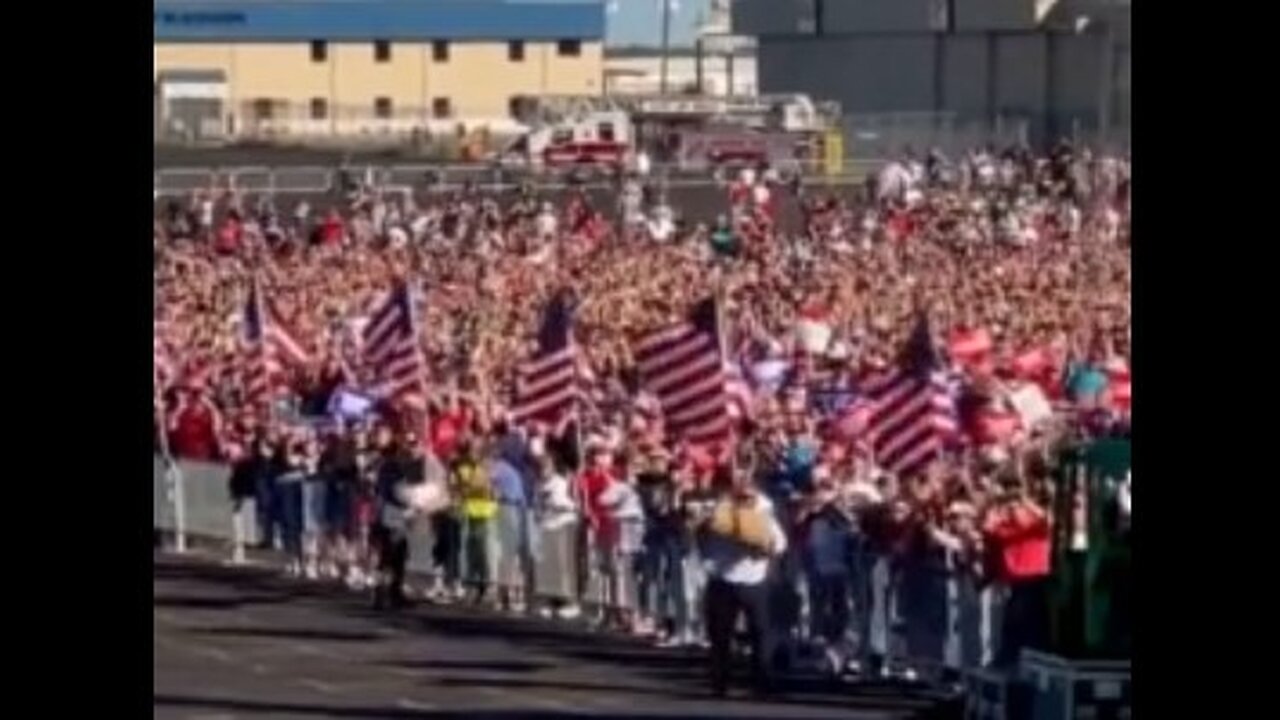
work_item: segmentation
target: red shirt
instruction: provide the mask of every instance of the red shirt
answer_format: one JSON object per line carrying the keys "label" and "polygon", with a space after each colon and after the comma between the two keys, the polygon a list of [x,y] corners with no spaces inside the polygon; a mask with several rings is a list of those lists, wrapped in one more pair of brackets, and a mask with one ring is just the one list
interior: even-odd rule
{"label": "red shirt", "polygon": [[431,423],[431,443],[436,456],[440,458],[448,458],[452,456],[456,448],[466,422],[466,420],[461,411],[440,413]]}
{"label": "red shirt", "polygon": [[1051,535],[1047,516],[1042,513],[1035,513],[1024,507],[1018,507],[1009,514],[992,518],[985,529],[988,540],[993,549],[997,575],[1002,580],[1008,582],[1046,577],[1050,571],[1050,557]]}
{"label": "red shirt", "polygon": [[234,254],[240,249],[240,245],[242,234],[242,229],[240,223],[233,219],[228,219],[223,225],[219,232],[215,245],[217,251],[226,254]]}
{"label": "red shirt", "polygon": [[175,419],[176,425],[170,434],[170,449],[174,456],[190,459],[211,461],[216,459],[218,454],[217,425],[216,411],[204,401],[188,405],[179,412]]}
{"label": "red shirt", "polygon": [[599,501],[600,496],[608,486],[612,479],[607,469],[592,467],[582,472],[577,479],[578,487],[584,502],[585,509],[590,522],[599,527],[600,521],[606,518],[605,510]]}
{"label": "red shirt", "polygon": [[343,224],[341,218],[335,213],[331,213],[325,220],[321,228],[321,232],[320,236],[321,242],[325,245],[331,246],[340,244],[343,236]]}

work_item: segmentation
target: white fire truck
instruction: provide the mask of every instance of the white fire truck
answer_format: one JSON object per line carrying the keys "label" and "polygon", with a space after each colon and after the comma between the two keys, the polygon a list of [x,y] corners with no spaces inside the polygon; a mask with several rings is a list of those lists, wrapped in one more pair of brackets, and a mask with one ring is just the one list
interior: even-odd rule
{"label": "white fire truck", "polygon": [[636,96],[597,97],[563,96],[521,98],[521,121],[530,128],[502,153],[502,163],[539,170],[586,166],[631,166],[640,151],[659,163],[691,172],[729,165],[753,165],[766,162],[772,165],[818,162],[822,157],[822,142],[827,132],[837,126],[839,111],[834,103],[815,104],[805,95],[788,95],[733,98],[686,96]]}

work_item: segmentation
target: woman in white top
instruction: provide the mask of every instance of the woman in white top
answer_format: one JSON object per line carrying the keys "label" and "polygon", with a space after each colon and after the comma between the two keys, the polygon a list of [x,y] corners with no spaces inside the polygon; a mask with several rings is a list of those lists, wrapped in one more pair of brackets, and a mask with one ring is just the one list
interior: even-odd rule
{"label": "woman in white top", "polygon": [[613,527],[609,561],[606,565],[606,606],[617,610],[619,625],[636,633],[643,629],[637,624],[635,612],[639,604],[636,581],[637,556],[642,551],[645,525],[643,506],[635,485],[634,475],[629,470],[622,479],[613,479],[599,496],[599,503],[605,510]]}
{"label": "woman in white top", "polygon": [[[569,478],[555,466],[554,461],[545,454],[540,454],[542,480],[539,488],[537,510],[544,551],[541,556],[536,576],[547,580],[538,584],[559,608],[557,614],[563,618],[574,618],[580,613],[577,604],[575,539],[579,513],[578,506],[573,497]],[[551,611],[547,609],[542,614],[549,615]]]}

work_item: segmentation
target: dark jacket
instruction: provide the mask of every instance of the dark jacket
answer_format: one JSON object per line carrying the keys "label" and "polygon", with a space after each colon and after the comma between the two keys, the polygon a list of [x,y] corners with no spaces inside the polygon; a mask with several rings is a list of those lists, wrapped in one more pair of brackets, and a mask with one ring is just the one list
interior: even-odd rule
{"label": "dark jacket", "polygon": [[237,500],[255,497],[259,480],[265,476],[270,470],[270,458],[263,457],[255,452],[251,452],[232,466],[232,470],[229,480],[229,489],[232,499]]}

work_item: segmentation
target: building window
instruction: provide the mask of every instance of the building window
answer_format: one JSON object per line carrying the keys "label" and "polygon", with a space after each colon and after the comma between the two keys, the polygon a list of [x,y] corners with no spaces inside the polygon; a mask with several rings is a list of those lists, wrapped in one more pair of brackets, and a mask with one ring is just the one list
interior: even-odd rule
{"label": "building window", "polygon": [[324,120],[328,118],[328,103],[326,99],[317,97],[310,100],[310,116],[312,120]]}
{"label": "building window", "polygon": [[525,58],[525,45],[523,40],[513,40],[508,43],[508,56],[510,61],[515,62],[523,62]]}
{"label": "building window", "polygon": [[374,43],[374,49],[375,61],[381,63],[389,62],[391,58],[391,43],[386,40],[376,40]]}
{"label": "building window", "polygon": [[392,100],[388,97],[379,97],[375,99],[374,107],[375,117],[378,119],[391,119],[393,112]]}
{"label": "building window", "polygon": [[439,119],[449,119],[452,115],[452,109],[450,99],[446,97],[438,97],[433,100],[432,107],[432,113],[434,118]]}
{"label": "building window", "polygon": [[577,57],[581,55],[581,41],[576,39],[560,40],[557,44],[557,55],[567,57]]}
{"label": "building window", "polygon": [[252,104],[252,110],[254,118],[258,120],[272,120],[274,105],[272,100],[267,98],[260,98],[254,100]]}
{"label": "building window", "polygon": [[318,63],[327,61],[327,42],[323,40],[313,40],[310,44],[310,53],[312,62]]}
{"label": "building window", "polygon": [[448,62],[450,55],[450,47],[448,41],[434,41],[432,44],[433,60],[436,62]]}
{"label": "building window", "polygon": [[511,96],[508,101],[508,109],[509,117],[518,120],[522,115],[524,104],[520,96]]}

